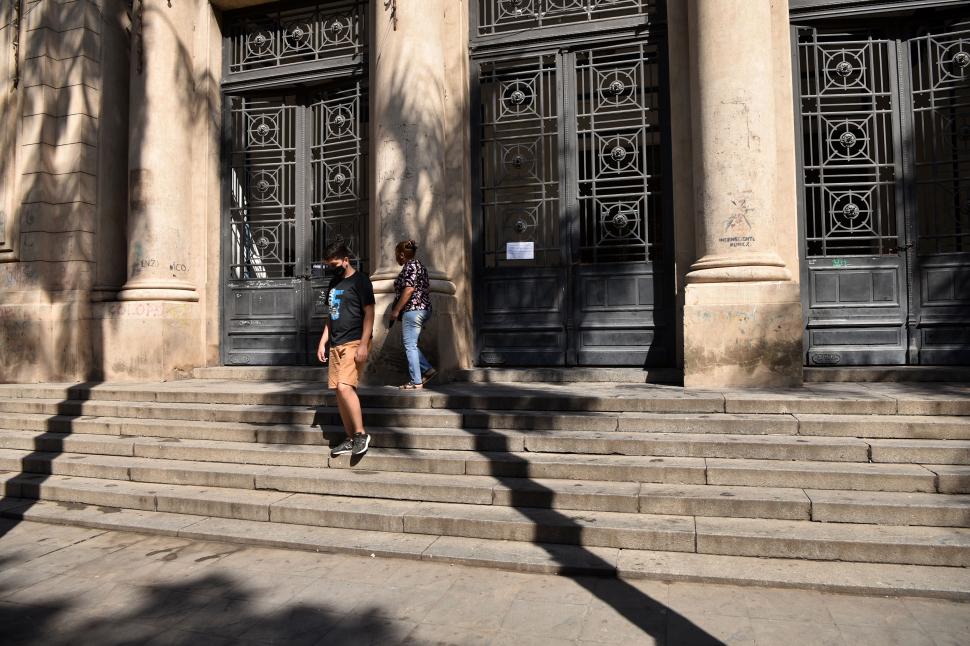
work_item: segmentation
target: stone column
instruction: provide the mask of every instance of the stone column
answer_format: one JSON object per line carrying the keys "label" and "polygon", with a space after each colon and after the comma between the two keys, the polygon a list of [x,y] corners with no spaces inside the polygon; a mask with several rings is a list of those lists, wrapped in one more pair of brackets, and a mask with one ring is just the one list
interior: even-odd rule
{"label": "stone column", "polygon": [[[370,90],[373,186],[370,219],[370,259],[377,302],[378,322],[393,300],[393,281],[400,269],[394,258],[395,243],[411,237],[419,242],[418,258],[429,268],[435,313],[420,345],[431,361],[447,371],[459,367],[467,355],[464,347],[470,337],[470,320],[456,296],[464,283],[468,211],[467,178],[467,37],[465,0],[424,0],[420,2],[372,3]],[[403,379],[406,368],[398,325],[390,335],[378,323],[370,375],[385,381]]]}
{"label": "stone column", "polygon": [[163,0],[135,0],[131,57],[128,173],[129,193],[127,259],[127,281],[118,296],[120,301],[198,301],[196,286],[188,278],[194,271],[191,260],[192,239],[204,233],[193,229],[193,206],[191,200],[191,155],[195,94],[194,73],[190,48],[197,8],[195,2],[182,0],[168,4]]}
{"label": "stone column", "polygon": [[198,58],[206,55],[207,43],[198,44],[198,27],[209,6],[193,0],[136,0],[133,7],[129,84],[128,198],[126,280],[115,301],[98,304],[97,315],[101,320],[100,353],[104,379],[168,379],[189,376],[193,368],[204,364],[204,317],[195,278],[203,275],[206,203],[193,188],[193,153],[206,150],[206,142],[195,136],[208,113],[207,83],[198,70]]}
{"label": "stone column", "polygon": [[[795,193],[783,188],[795,178],[781,176],[777,168],[791,168],[778,149],[779,136],[794,137],[794,132],[779,132],[780,111],[792,109],[791,104],[779,105],[777,84],[792,81],[787,41],[779,44],[774,23],[779,12],[787,13],[787,0],[689,0],[690,59],[696,244],[697,258],[687,275],[685,299],[685,386],[790,385],[801,382],[801,351],[802,325],[797,273],[780,242],[797,236]],[[779,200],[781,193],[792,199]]]}

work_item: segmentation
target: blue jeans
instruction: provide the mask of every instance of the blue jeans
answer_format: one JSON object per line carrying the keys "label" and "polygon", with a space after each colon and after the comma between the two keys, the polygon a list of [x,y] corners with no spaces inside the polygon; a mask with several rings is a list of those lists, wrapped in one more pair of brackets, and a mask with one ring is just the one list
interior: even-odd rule
{"label": "blue jeans", "polygon": [[422,327],[430,317],[430,312],[426,310],[413,310],[403,312],[402,329],[403,343],[408,363],[411,383],[422,384],[422,375],[433,367],[419,349],[418,342]]}

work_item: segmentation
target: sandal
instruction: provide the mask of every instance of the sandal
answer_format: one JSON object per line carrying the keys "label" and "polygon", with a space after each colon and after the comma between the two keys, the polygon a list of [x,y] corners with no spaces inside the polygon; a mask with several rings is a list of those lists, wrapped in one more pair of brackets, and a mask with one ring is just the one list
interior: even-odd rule
{"label": "sandal", "polygon": [[422,380],[421,385],[426,384],[437,375],[437,370],[432,367],[427,370],[422,376]]}
{"label": "sandal", "polygon": [[415,384],[409,382],[409,383],[399,386],[399,389],[404,390],[423,389],[423,384]]}

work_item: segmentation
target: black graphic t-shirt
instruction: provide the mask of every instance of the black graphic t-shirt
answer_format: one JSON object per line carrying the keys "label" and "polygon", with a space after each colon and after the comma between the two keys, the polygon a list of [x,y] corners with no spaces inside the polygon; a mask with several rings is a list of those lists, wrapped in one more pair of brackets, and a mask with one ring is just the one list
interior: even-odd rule
{"label": "black graphic t-shirt", "polygon": [[358,271],[348,278],[336,279],[329,291],[328,300],[330,317],[329,321],[330,333],[329,338],[331,345],[337,346],[361,339],[363,330],[364,306],[375,304],[375,299],[372,284],[368,276]]}

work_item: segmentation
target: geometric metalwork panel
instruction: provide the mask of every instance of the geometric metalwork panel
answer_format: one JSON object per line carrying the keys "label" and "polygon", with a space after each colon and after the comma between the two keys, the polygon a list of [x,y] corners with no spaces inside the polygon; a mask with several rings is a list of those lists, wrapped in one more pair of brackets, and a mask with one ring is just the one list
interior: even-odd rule
{"label": "geometric metalwork panel", "polygon": [[[561,263],[560,237],[559,152],[559,111],[557,97],[557,69],[555,56],[543,56],[508,62],[483,64],[481,71],[481,125],[480,138],[482,154],[481,195],[483,214],[483,248],[486,268],[514,265],[557,266]],[[532,243],[532,257],[525,260],[507,259],[508,243]]]}
{"label": "geometric metalwork panel", "polygon": [[898,232],[896,196],[896,168],[893,113],[895,102],[892,59],[888,40],[841,33],[821,33],[808,27],[798,31],[798,50],[803,143],[803,183],[804,189],[807,257],[896,254]]}
{"label": "geometric metalwork panel", "polygon": [[970,22],[934,31],[910,42],[914,136],[916,203],[918,218],[918,253],[926,254],[970,252]]}
{"label": "geometric metalwork panel", "polygon": [[[669,150],[661,56],[666,49],[655,40],[642,38],[622,44],[561,51],[555,54],[521,54],[502,60],[484,60],[479,63],[480,113],[480,190],[478,306],[479,362],[488,365],[666,365],[669,361],[669,301],[663,252],[666,168]],[[622,3],[563,0],[529,5],[594,9],[619,8]],[[628,1],[627,9],[645,5]]]}
{"label": "geometric metalwork panel", "polygon": [[229,278],[233,280],[254,280],[293,277],[297,254],[296,243],[297,192],[296,109],[279,98],[226,97],[230,104],[231,133],[229,210],[230,220],[230,251]]}
{"label": "geometric metalwork panel", "polygon": [[661,246],[663,154],[659,104],[659,68],[655,45],[636,44],[620,48],[579,52],[576,61],[576,104],[578,164],[579,224],[579,261],[584,263],[657,261]]}
{"label": "geometric metalwork panel", "polygon": [[324,251],[328,244],[339,238],[343,239],[362,263],[366,263],[367,177],[366,173],[368,118],[365,83],[358,80],[345,85],[329,88],[310,105],[310,125],[308,129],[310,164],[309,195],[311,242],[310,261],[315,264],[322,264]]}
{"label": "geometric metalwork panel", "polygon": [[478,36],[483,36],[584,23],[592,26],[604,20],[641,16],[652,17],[657,11],[658,0],[478,0]]}
{"label": "geometric metalwork panel", "polygon": [[360,55],[364,49],[364,28],[367,18],[367,4],[358,0],[346,0],[287,9],[285,3],[272,4],[273,10],[262,9],[233,15],[227,28],[228,73],[232,73]]}

